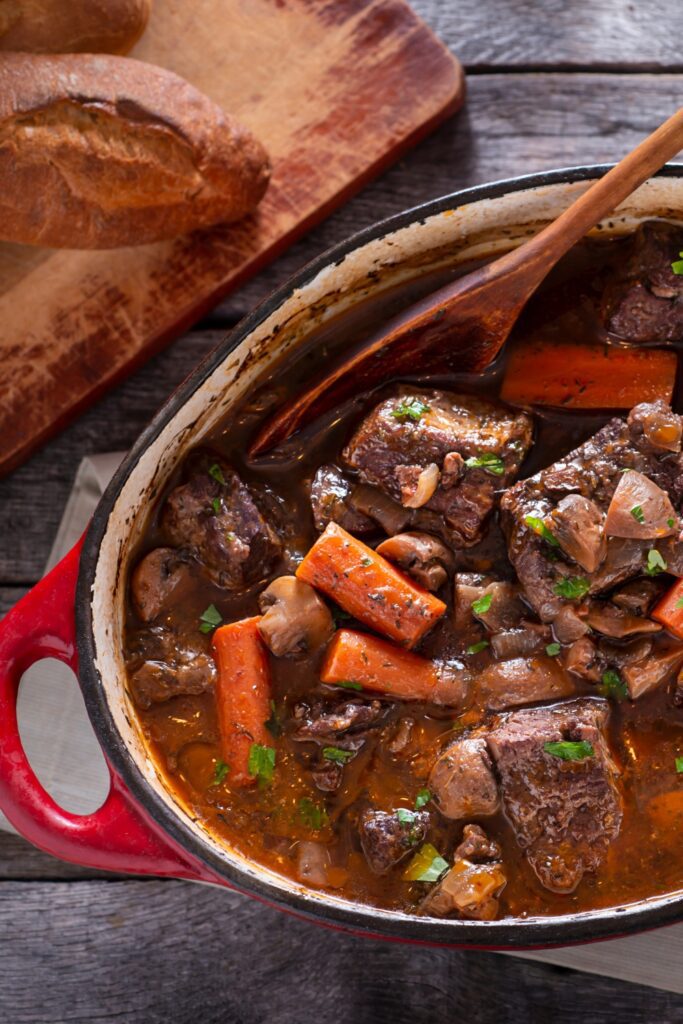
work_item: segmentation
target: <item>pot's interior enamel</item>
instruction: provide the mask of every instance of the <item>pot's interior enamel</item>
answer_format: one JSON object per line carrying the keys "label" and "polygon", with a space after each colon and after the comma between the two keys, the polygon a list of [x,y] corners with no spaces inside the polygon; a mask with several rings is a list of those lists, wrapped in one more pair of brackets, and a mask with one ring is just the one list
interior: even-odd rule
{"label": "pot's interior enamel", "polygon": [[[589,181],[574,181],[523,189],[444,210],[367,242],[318,272],[264,317],[216,367],[167,421],[149,445],[131,460],[125,480],[114,480],[111,493],[118,493],[107,521],[95,569],[92,596],[92,614],[95,666],[101,679],[107,707],[120,738],[156,800],[167,807],[201,843],[235,875],[236,868],[247,886],[250,880],[267,886],[271,894],[298,892],[310,910],[351,906],[344,900],[304,889],[238,857],[205,830],[168,790],[146,748],[126,693],[121,643],[127,562],[145,523],[146,511],[182,455],[209,433],[272,363],[303,342],[312,330],[363,300],[378,303],[396,285],[439,267],[461,263],[518,245],[553,219],[589,186]],[[605,234],[631,231],[640,221],[654,217],[683,221],[683,177],[662,177],[648,181],[610,219],[595,230]],[[468,928],[488,929],[489,922],[468,922]],[[404,914],[392,913],[397,922],[408,920]],[[449,920],[448,927],[456,930],[462,922]],[[534,923],[516,922],[522,930]],[[554,918],[555,928],[561,927],[562,918]],[[370,920],[376,911],[366,907]]]}

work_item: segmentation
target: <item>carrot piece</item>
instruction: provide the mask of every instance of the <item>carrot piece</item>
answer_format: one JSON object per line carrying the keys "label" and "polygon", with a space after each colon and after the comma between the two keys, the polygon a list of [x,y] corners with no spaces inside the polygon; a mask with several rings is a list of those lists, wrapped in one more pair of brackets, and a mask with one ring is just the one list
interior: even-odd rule
{"label": "carrot piece", "polygon": [[677,637],[683,639],[683,579],[676,582],[663,596],[652,611],[650,617],[661,623],[666,629]]}
{"label": "carrot piece", "polygon": [[212,650],[217,667],[216,698],[222,757],[229,767],[229,780],[239,785],[246,785],[255,782],[248,769],[252,744],[270,746],[272,742],[265,725],[271,714],[271,684],[267,653],[258,630],[260,615],[219,627],[213,634]]}
{"label": "carrot piece", "polygon": [[463,701],[468,684],[462,674],[445,666],[414,654],[373,635],[346,629],[337,631],[328,649],[320,675],[322,681],[329,684],[354,682],[361,685],[366,690],[388,694],[405,700],[422,700],[440,704],[457,705]]}
{"label": "carrot piece", "polygon": [[414,646],[433,626],[446,610],[446,605],[426,590],[418,586],[384,558],[332,521],[318,539],[296,570],[296,576],[328,595],[344,609],[360,621],[410,648]]}
{"label": "carrot piece", "polygon": [[660,398],[670,403],[673,393],[678,359],[674,352],[665,350],[531,341],[516,346],[510,351],[501,393],[502,399],[513,404],[555,406],[570,408],[630,408],[640,402],[649,402]]}

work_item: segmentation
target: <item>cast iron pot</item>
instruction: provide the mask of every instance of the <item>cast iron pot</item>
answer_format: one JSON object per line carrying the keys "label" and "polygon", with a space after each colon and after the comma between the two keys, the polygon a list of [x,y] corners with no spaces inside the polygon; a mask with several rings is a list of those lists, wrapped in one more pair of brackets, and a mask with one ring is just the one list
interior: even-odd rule
{"label": "cast iron pot", "polygon": [[[322,326],[364,301],[380,311],[392,290],[429,272],[513,247],[557,215],[607,167],[597,166],[555,171],[506,181],[449,195],[375,225],[315,260],[249,316],[166,403],[128,455],[103,497],[83,541],[9,613],[0,625],[0,807],[21,834],[38,846],[63,859],[98,868],[184,878],[238,889],[303,917],[359,933],[411,941],[486,948],[524,948],[580,942],[657,926],[683,918],[683,892],[622,907],[578,914],[488,922],[426,919],[351,903],[335,895],[311,891],[244,858],[211,835],[169,791],[148,752],[126,690],[121,643],[128,558],[145,525],[146,514],[179,459],[217,425],[265,371]],[[103,806],[93,814],[78,817],[59,808],[40,785],[24,754],[17,729],[16,700],[21,675],[32,662],[51,655],[76,670],[90,717],[111,770],[111,790]],[[599,231],[605,234],[630,231],[643,219],[658,217],[683,221],[683,165],[670,166],[640,188]]]}

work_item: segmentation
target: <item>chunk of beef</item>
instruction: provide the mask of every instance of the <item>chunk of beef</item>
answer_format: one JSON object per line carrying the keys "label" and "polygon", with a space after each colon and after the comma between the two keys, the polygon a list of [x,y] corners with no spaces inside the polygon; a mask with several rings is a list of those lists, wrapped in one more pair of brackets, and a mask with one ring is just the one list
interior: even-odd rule
{"label": "chunk of beef", "polygon": [[310,494],[315,528],[322,532],[331,521],[335,522],[351,533],[363,535],[370,533],[376,528],[373,520],[353,507],[350,500],[352,485],[343,474],[339,468],[333,465],[322,465],[316,472],[311,484]]}
{"label": "chunk of beef", "polygon": [[395,535],[382,542],[376,549],[379,554],[398,565],[416,580],[420,584],[431,591],[437,591],[448,579],[448,570],[454,568],[454,559],[451,550],[437,538],[425,533],[415,532],[408,532]]}
{"label": "chunk of beef", "polygon": [[440,812],[446,817],[452,819],[486,816],[496,813],[499,807],[498,787],[493,772],[485,741],[479,737],[456,740],[437,758],[429,778],[428,787],[434,796]]}
{"label": "chunk of beef", "polygon": [[[487,736],[488,747],[498,771],[506,813],[534,871],[543,885],[552,891],[565,893],[574,891],[586,871],[596,871],[605,858],[609,845],[619,833],[622,816],[622,803],[617,781],[617,770],[611,756],[606,737],[609,709],[607,701],[586,699],[574,701],[550,708],[527,709],[510,713]],[[590,752],[576,760],[566,760],[546,750],[546,745],[564,742],[585,743]]]}
{"label": "chunk of beef", "polygon": [[611,601],[616,605],[637,616],[647,616],[655,603],[661,595],[664,589],[661,579],[646,579],[642,578],[631,582],[621,587],[611,595]]}
{"label": "chunk of beef", "polygon": [[[644,572],[652,540],[607,536],[605,559],[591,572],[566,559],[561,548],[552,547],[534,528],[539,518],[552,533],[553,514],[562,498],[571,493],[590,500],[602,515],[606,513],[626,469],[642,474],[664,491],[675,508],[679,507],[683,490],[683,456],[679,453],[652,448],[638,425],[655,406],[644,404],[633,409],[628,422],[615,417],[589,440],[548,468],[508,489],[501,500],[502,524],[507,538],[509,555],[528,600],[543,621],[553,621],[562,609],[573,601],[565,592],[568,579],[579,577],[587,581],[590,594],[599,593]],[[672,573],[683,573],[683,547],[672,536],[657,540],[656,545]]]}
{"label": "chunk of beef", "polygon": [[295,741],[312,741],[320,743],[334,743],[342,736],[348,734],[357,734],[380,725],[389,709],[378,700],[366,702],[359,700],[344,700],[338,703],[314,700],[310,703],[302,702],[294,706],[293,713],[295,727],[291,735]]}
{"label": "chunk of beef", "polygon": [[674,342],[683,339],[683,277],[674,274],[671,266],[683,248],[683,227],[659,221],[650,221],[640,225],[631,238],[628,256],[620,265],[605,289],[602,297],[601,314],[608,332],[633,342],[648,343]]}
{"label": "chunk of beef", "polygon": [[[442,519],[441,532],[455,547],[470,547],[481,538],[484,522],[494,504],[496,490],[514,478],[531,443],[531,422],[524,413],[516,413],[478,398],[431,390],[404,390],[399,395],[381,402],[362,422],[342,454],[346,464],[358,472],[361,480],[380,488],[395,501],[415,508],[415,489],[420,481],[420,513],[430,511]],[[460,475],[453,473],[454,455],[461,455],[466,471]],[[468,460],[489,460],[487,464],[467,466]],[[434,488],[426,501],[422,500],[433,484]]]}
{"label": "chunk of beef", "polygon": [[400,809],[390,813],[378,810],[367,810],[360,817],[359,826],[361,846],[371,870],[378,875],[386,874],[424,840],[429,826],[429,813],[425,811],[416,811]]}
{"label": "chunk of beef", "polygon": [[216,670],[214,661],[207,653],[196,649],[183,638],[164,628],[154,627],[137,635],[131,645],[131,656],[129,662],[129,684],[134,701],[143,709],[181,695],[202,693],[211,688],[215,682]]}
{"label": "chunk of beef", "polygon": [[190,570],[187,553],[171,548],[160,547],[151,551],[143,557],[134,570],[131,577],[131,592],[133,604],[138,615],[144,622],[150,622],[159,616],[167,605],[172,595],[190,581]]}
{"label": "chunk of beef", "polygon": [[506,876],[502,864],[500,847],[494,841],[490,841],[482,829],[475,825],[465,825],[462,841],[456,849],[453,867],[431,891],[422,903],[419,912],[430,916],[443,917],[455,912],[464,918],[492,920],[497,916],[499,906],[498,899],[506,883]]}
{"label": "chunk of beef", "polygon": [[281,553],[281,542],[258,509],[250,492],[237,473],[218,457],[212,461],[207,457],[200,461],[187,482],[175,488],[167,498],[162,515],[162,525],[165,535],[170,542],[189,551],[201,563],[212,582],[225,589],[235,590],[255,582],[267,573]]}
{"label": "chunk of beef", "polygon": [[334,628],[332,616],[327,606],[310,585],[292,576],[281,576],[272,582],[260,595],[259,604],[262,616],[257,626],[264,641],[274,655],[278,657],[296,657],[315,651],[331,638]]}
{"label": "chunk of beef", "polygon": [[559,545],[567,556],[588,572],[594,572],[604,559],[606,552],[606,542],[603,530],[604,517],[593,501],[579,494],[570,494],[561,498],[551,514],[552,526],[551,531]]}
{"label": "chunk of beef", "polygon": [[555,700],[572,695],[575,691],[575,684],[556,659],[544,654],[525,658],[516,658],[506,661],[493,663],[482,670],[475,679],[475,703],[490,710],[499,710],[542,701]]}

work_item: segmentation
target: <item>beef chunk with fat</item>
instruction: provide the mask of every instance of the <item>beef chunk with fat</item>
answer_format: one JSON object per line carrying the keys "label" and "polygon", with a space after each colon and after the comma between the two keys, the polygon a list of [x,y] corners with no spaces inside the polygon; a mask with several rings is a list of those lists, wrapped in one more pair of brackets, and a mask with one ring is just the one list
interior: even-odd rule
{"label": "beef chunk with fat", "polygon": [[366,483],[380,488],[394,501],[416,512],[410,522],[416,527],[433,531],[435,522],[441,534],[455,547],[468,547],[480,541],[484,523],[494,504],[496,491],[515,477],[531,442],[531,422],[527,416],[475,397],[434,390],[404,390],[399,394],[380,403],[361,423],[343,453],[344,462]]}
{"label": "beef chunk with fat", "polygon": [[329,464],[320,466],[312,480],[310,491],[312,511],[316,529],[322,532],[330,522],[335,522],[350,533],[364,535],[373,532],[376,528],[375,522],[368,516],[354,508],[351,501],[352,484],[336,466]]}
{"label": "beef chunk with fat", "polygon": [[616,271],[603,293],[601,311],[604,324],[609,332],[632,342],[647,343],[665,343],[683,340],[683,277],[673,273],[672,266],[683,249],[683,226],[658,221],[651,221],[641,225],[631,237],[627,256]]}
{"label": "beef chunk with fat", "polygon": [[617,781],[617,769],[612,759],[606,737],[609,709],[607,701],[586,699],[569,702],[554,707],[520,710],[508,714],[488,735],[487,744],[498,773],[506,813],[534,871],[543,885],[551,891],[565,893],[574,891],[586,871],[596,871],[605,858],[609,845],[619,833],[622,817],[622,803]]}
{"label": "beef chunk with fat", "polygon": [[[683,575],[683,547],[676,542],[680,524],[677,515],[667,517],[664,529],[659,521],[648,531],[645,511],[637,507],[629,516],[636,528],[642,512],[649,536],[619,536],[609,532],[607,514],[620,482],[634,470],[662,491],[675,510],[679,508],[683,491],[683,457],[679,451],[653,447],[642,426],[648,419],[683,422],[661,401],[635,406],[627,420],[613,418],[589,440],[551,466],[507,489],[501,501],[501,520],[508,543],[508,553],[529,602],[543,621],[552,622],[562,610],[587,594],[598,594],[645,572],[649,550],[656,546],[671,573]],[[602,521],[593,550],[597,558],[588,560],[585,552],[566,543],[566,530],[572,523],[559,520],[563,527],[555,538],[559,508],[569,495],[590,501],[592,536]]]}
{"label": "beef chunk with fat", "polygon": [[344,700],[337,702],[315,699],[309,702],[299,702],[293,709],[294,727],[291,736],[296,741],[311,741],[321,743],[334,743],[347,734],[359,734],[382,724],[390,708],[378,700],[374,700],[366,702],[361,700]]}
{"label": "beef chunk with fat", "polygon": [[235,590],[255,582],[269,571],[281,553],[281,542],[258,508],[249,490],[235,471],[219,458],[202,455],[186,482],[175,488],[167,498],[162,514],[162,529],[170,542],[188,551],[199,561],[212,582],[225,589]]}
{"label": "beef chunk with fat", "polygon": [[132,696],[139,707],[146,709],[177,696],[201,694],[213,686],[216,675],[215,663],[208,654],[195,648],[184,638],[172,631],[161,627],[153,627],[133,637],[129,662],[129,683]]}
{"label": "beef chunk with fat", "polygon": [[399,809],[390,813],[378,810],[367,810],[360,817],[359,826],[361,845],[367,861],[372,871],[378,875],[384,875],[402,860],[424,840],[430,821],[428,812]]}

